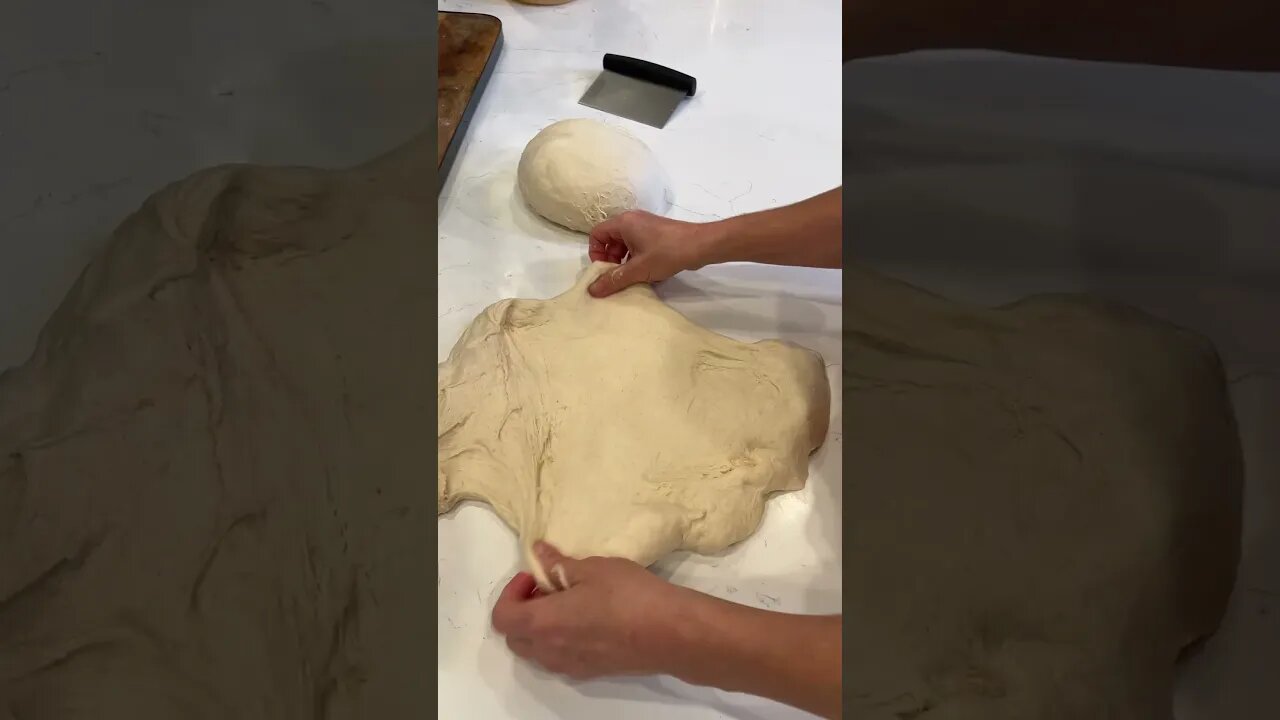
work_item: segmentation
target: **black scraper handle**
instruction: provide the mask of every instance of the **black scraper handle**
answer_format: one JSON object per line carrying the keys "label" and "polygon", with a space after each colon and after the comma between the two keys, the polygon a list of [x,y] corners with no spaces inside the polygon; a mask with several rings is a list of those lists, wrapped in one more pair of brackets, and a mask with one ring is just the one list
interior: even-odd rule
{"label": "black scraper handle", "polygon": [[622,75],[683,91],[687,97],[692,97],[696,91],[697,82],[694,77],[657,64],[636,58],[606,53],[603,58],[603,69]]}

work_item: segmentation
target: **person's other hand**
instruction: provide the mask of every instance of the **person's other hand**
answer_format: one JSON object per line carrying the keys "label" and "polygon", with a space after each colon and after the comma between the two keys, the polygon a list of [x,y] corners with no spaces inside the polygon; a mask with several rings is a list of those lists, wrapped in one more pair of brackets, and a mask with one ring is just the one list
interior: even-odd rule
{"label": "person's other hand", "polygon": [[674,220],[643,211],[636,210],[620,214],[595,226],[589,236],[589,256],[592,261],[620,263],[618,267],[602,275],[590,286],[589,293],[595,297],[605,297],[637,283],[663,281],[682,271],[697,269],[706,264],[703,258],[710,233],[711,225]]}
{"label": "person's other hand", "polygon": [[550,671],[578,680],[606,676],[665,674],[672,659],[673,624],[701,595],[664,581],[636,563],[624,559],[593,557],[580,560],[567,558],[544,542],[534,547],[539,560],[553,577],[562,577],[554,568],[559,565],[569,589],[544,595],[528,573],[518,573],[503,590],[492,611],[493,628],[505,636],[511,652]]}

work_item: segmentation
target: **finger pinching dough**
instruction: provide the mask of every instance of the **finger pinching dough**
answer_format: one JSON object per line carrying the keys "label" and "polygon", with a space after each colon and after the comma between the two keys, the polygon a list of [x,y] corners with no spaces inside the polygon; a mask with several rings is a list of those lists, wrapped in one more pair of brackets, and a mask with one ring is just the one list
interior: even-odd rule
{"label": "finger pinching dough", "polygon": [[[806,480],[810,453],[822,443],[828,424],[830,393],[822,357],[811,351],[776,339],[746,344],[701,328],[662,302],[648,285],[636,285],[606,299],[591,298],[586,286],[614,265],[599,262],[586,269],[568,291],[550,300],[507,299],[490,306],[473,321],[438,371],[438,485],[441,514],[463,499],[485,500],[518,533],[525,547],[543,538],[570,556],[620,556],[648,565],[675,549],[713,553],[748,537],[760,523],[766,495],[801,488]],[[545,587],[547,577],[534,565]]]}

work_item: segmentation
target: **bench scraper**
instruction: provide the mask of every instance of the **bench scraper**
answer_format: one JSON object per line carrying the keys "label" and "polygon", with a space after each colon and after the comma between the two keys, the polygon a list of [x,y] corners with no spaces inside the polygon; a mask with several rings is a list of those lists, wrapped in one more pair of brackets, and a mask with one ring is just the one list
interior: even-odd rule
{"label": "bench scraper", "polygon": [[658,128],[663,128],[679,104],[687,97],[692,97],[696,91],[696,78],[667,67],[639,59],[613,54],[605,54],[603,58],[603,71],[580,99],[580,104]]}

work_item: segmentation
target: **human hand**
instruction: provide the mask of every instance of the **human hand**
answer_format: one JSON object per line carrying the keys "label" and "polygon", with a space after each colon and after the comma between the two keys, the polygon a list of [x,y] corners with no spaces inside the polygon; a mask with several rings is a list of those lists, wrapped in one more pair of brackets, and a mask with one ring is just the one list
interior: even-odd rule
{"label": "human hand", "polygon": [[635,210],[618,215],[595,226],[589,236],[589,255],[591,260],[620,263],[618,267],[600,276],[588,289],[594,297],[605,297],[637,283],[663,281],[684,270],[698,269],[707,263],[706,256],[714,234],[714,224],[691,223],[663,217],[644,211]]}
{"label": "human hand", "polygon": [[593,557],[580,560],[567,558],[545,542],[534,546],[539,561],[550,574],[567,582],[568,589],[544,595],[528,573],[518,573],[505,587],[495,605],[492,616],[493,628],[505,636],[511,652],[552,672],[580,680],[604,676],[671,674],[671,662],[680,656],[676,620],[688,615],[689,605],[698,603],[703,596],[693,591],[670,584],[634,562],[618,558]]}

